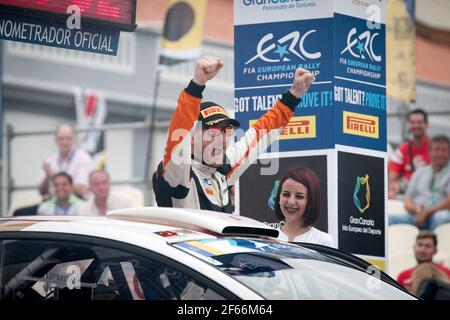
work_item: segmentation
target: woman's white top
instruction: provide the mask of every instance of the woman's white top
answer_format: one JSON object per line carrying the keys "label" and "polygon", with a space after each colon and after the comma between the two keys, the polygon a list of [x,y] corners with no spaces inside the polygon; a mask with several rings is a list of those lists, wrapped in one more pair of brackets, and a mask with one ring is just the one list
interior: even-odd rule
{"label": "woman's white top", "polygon": [[[321,231],[313,227],[312,227],[306,232],[296,237],[293,241],[294,242],[301,242],[312,243],[331,247],[335,247],[334,242],[331,236],[327,233]],[[284,241],[288,242],[288,236],[280,229],[282,228],[278,228],[279,234],[278,239]]]}

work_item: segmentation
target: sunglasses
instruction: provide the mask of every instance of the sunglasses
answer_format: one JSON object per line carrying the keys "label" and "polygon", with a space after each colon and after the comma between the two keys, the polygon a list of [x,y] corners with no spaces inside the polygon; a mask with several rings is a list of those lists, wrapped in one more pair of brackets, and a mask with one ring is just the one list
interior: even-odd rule
{"label": "sunglasses", "polygon": [[213,125],[209,126],[203,126],[203,129],[208,135],[213,137],[216,136],[220,135],[224,133],[228,137],[232,135],[233,135],[234,130],[234,126],[232,125],[223,126],[217,125]]}

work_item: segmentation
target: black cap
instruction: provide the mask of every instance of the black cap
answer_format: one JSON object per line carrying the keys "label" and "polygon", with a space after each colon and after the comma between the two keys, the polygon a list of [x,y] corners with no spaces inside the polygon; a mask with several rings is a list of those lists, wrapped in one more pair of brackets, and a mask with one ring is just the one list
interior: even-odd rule
{"label": "black cap", "polygon": [[202,102],[200,106],[200,112],[198,120],[202,121],[203,125],[208,126],[217,124],[223,122],[233,125],[235,127],[239,127],[240,125],[239,121],[236,120],[229,117],[227,111],[221,106],[213,102]]}

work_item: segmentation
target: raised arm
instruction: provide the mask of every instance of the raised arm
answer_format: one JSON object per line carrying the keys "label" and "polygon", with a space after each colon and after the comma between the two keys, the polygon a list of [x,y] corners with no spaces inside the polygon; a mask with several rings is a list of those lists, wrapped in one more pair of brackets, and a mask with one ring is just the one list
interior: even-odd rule
{"label": "raised arm", "polygon": [[311,84],[315,81],[315,77],[308,71],[302,68],[298,68],[295,73],[291,88],[284,93],[281,99],[276,102],[275,106],[263,115],[260,119],[256,121],[239,141],[227,149],[226,155],[229,162],[229,168],[227,176],[229,185],[233,185],[239,177],[258,157],[262,153],[271,145],[291,119],[295,112],[295,109],[301,101],[301,96],[309,90]]}
{"label": "raised arm", "polygon": [[201,99],[206,83],[215,77],[223,66],[223,62],[219,58],[204,56],[197,61],[194,75],[188,86],[179,95],[177,106],[169,125],[167,141],[163,160],[160,164],[154,177],[169,184],[170,188],[186,188],[189,186],[191,155],[191,139],[195,124],[199,116]]}

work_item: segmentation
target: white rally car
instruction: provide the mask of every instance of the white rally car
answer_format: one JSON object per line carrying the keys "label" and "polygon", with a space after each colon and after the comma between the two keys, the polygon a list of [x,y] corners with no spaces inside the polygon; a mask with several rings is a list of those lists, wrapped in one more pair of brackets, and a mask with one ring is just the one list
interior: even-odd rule
{"label": "white rally car", "polygon": [[0,300],[139,300],[172,299],[192,300],[235,299],[415,299],[382,272],[374,273],[370,265],[353,256],[331,248],[306,244],[290,244],[275,240],[278,232],[259,222],[244,217],[204,211],[166,208],[133,208],[110,212],[106,217],[18,217],[0,219]]}

